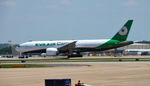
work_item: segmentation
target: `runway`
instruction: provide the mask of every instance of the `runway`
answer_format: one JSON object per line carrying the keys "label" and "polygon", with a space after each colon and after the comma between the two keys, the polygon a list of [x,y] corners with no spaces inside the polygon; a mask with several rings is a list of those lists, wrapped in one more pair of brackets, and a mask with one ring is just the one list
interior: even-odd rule
{"label": "runway", "polygon": [[79,80],[81,80],[81,82],[94,86],[149,86],[150,74],[150,62],[58,62],[52,64],[67,64],[92,65],[90,66],[69,66],[56,67],[40,68],[12,68],[4,69],[6,68],[0,69],[0,86],[44,86],[44,79],[61,78],[71,78],[72,80],[72,86]]}
{"label": "runway", "polygon": [[[90,56],[78,57],[74,57],[69,59],[97,59],[110,58],[110,59],[113,58],[149,58],[150,60],[150,55],[140,56],[136,55],[134,56],[130,55],[132,56],[116,56],[118,57],[110,56]],[[53,57],[35,57],[23,58],[26,59],[67,59],[67,57],[65,56],[55,56]],[[4,58],[0,58],[0,60],[12,60],[23,59],[21,58],[16,57],[10,58],[6,58],[2,57]]]}

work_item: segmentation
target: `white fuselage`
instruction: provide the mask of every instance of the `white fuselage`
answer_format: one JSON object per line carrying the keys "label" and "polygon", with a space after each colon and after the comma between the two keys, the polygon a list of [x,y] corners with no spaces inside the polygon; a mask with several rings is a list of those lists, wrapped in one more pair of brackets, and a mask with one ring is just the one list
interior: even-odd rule
{"label": "white fuselage", "polygon": [[74,56],[74,52],[78,55],[76,56],[80,56],[80,52],[84,52],[97,51],[102,51],[106,50],[120,47],[125,46],[131,44],[133,44],[133,41],[126,41],[126,40],[128,36],[128,34],[130,30],[133,20],[128,20],[120,30],[110,39],[91,40],[66,40],[50,41],[37,41],[27,42],[19,45],[16,49],[21,54],[27,54],[25,55],[32,53],[45,53],[45,51],[47,55],[55,55],[64,54],[68,56],[69,57]]}
{"label": "white fuselage", "polygon": [[105,39],[101,40],[65,40],[51,41],[35,41],[23,43],[21,44],[17,47],[16,46],[16,50],[20,52],[24,52],[38,50],[50,48],[59,48],[64,46],[75,41],[76,41],[75,46],[75,48],[94,48],[98,46],[103,44],[109,40],[110,39]]}

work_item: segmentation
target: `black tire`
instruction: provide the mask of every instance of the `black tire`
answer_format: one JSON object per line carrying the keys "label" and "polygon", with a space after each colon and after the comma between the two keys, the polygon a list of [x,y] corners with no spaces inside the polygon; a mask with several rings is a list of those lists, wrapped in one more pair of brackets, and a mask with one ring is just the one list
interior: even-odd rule
{"label": "black tire", "polygon": [[71,57],[71,55],[68,55],[67,58],[70,59]]}
{"label": "black tire", "polygon": [[25,58],[28,58],[28,56],[25,56]]}
{"label": "black tire", "polygon": [[25,57],[23,56],[19,56],[20,59],[21,57],[21,59]]}

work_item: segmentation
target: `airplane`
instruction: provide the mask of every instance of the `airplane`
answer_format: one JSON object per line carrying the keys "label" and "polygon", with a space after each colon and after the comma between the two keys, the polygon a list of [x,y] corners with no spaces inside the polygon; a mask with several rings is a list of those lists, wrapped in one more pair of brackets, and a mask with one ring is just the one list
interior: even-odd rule
{"label": "airplane", "polygon": [[24,55],[28,56],[30,54],[44,53],[48,56],[55,56],[60,55],[68,56],[68,58],[73,57],[82,57],[81,52],[90,52],[103,51],[111,49],[116,49],[120,47],[126,46],[134,43],[132,42],[134,41],[126,41],[127,38],[132,24],[133,22],[133,20],[128,20],[120,30],[110,39],[105,39],[89,40],[64,40],[48,41],[36,41],[26,42],[19,45],[16,48],[17,51],[20,52],[20,56],[24,56]]}

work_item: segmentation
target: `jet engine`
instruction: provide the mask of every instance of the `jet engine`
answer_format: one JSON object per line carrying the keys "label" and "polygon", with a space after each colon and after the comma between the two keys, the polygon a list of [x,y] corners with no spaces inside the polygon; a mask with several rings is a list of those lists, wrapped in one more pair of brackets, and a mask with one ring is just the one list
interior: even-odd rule
{"label": "jet engine", "polygon": [[46,55],[54,56],[57,55],[58,51],[58,49],[56,48],[47,48],[46,51]]}

